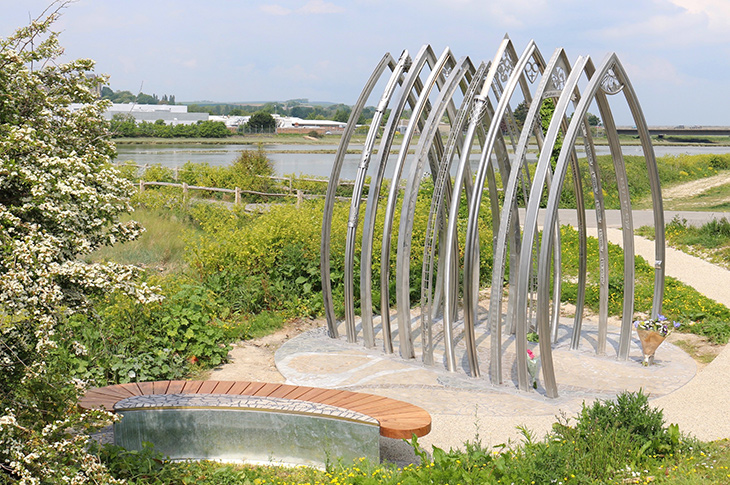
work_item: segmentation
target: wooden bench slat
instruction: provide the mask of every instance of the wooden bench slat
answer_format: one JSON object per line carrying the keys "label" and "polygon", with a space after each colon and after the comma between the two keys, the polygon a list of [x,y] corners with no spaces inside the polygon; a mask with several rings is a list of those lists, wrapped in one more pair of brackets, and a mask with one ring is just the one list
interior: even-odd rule
{"label": "wooden bench slat", "polygon": [[201,386],[197,392],[199,394],[211,394],[217,385],[219,381],[203,381],[202,385]]}
{"label": "wooden bench slat", "polygon": [[170,384],[169,380],[165,381],[154,381],[153,384],[153,393],[156,394],[166,394]]}
{"label": "wooden bench slat", "polygon": [[230,389],[234,384],[234,381],[218,381],[218,383],[212,393],[215,394],[227,394]]}
{"label": "wooden bench slat", "polygon": [[119,400],[113,400],[101,399],[90,397],[81,399],[78,404],[82,409],[103,409],[109,411],[113,411],[114,405]]}
{"label": "wooden bench slat", "polygon": [[185,381],[177,380],[173,380],[175,381],[170,381],[170,383],[167,392],[169,394],[178,394],[182,393],[182,391],[185,385]]}
{"label": "wooden bench slat", "polygon": [[303,400],[319,403],[327,404],[329,399],[333,397],[338,395],[340,391],[331,389],[324,389],[321,393],[317,393],[317,395],[313,396],[303,396],[298,399]]}
{"label": "wooden bench slat", "polygon": [[350,407],[358,405],[363,405],[367,403],[371,403],[387,401],[389,399],[384,397],[375,395],[362,394],[356,395],[344,395],[338,396],[328,401],[328,404],[335,406],[346,407]]}
{"label": "wooden bench slat", "polygon": [[241,395],[244,390],[251,384],[249,381],[235,381],[233,386],[231,387],[227,393],[227,394],[236,395]]}
{"label": "wooden bench slat", "polygon": [[107,388],[95,388],[88,391],[88,394],[101,397],[110,398],[119,400],[127,397],[131,397],[131,395],[121,390],[111,387]]}
{"label": "wooden bench slat", "polygon": [[140,383],[136,383],[142,392],[142,395],[150,395],[154,394],[154,383],[152,382],[138,382]]}
{"label": "wooden bench slat", "polygon": [[119,384],[112,386],[123,392],[129,393],[129,397],[139,395],[140,391],[136,383],[127,383],[123,384]]}
{"label": "wooden bench slat", "polygon": [[245,395],[247,395],[256,396],[258,392],[265,384],[266,383],[258,382],[250,382],[248,387],[247,385],[246,389],[240,394]]}
{"label": "wooden bench slat", "polygon": [[266,383],[256,392],[255,396],[266,397],[270,397],[271,393],[277,390],[282,385],[278,383]]}
{"label": "wooden bench slat", "polygon": [[204,381],[187,381],[181,393],[186,394],[196,394],[202,385]]}
{"label": "wooden bench slat", "polygon": [[116,384],[118,385],[108,386],[108,387],[119,393],[124,395],[126,399],[126,397],[131,397],[137,395],[136,392],[138,392],[138,388],[129,384]]}
{"label": "wooden bench slat", "polygon": [[287,395],[282,397],[289,399],[298,399],[302,396],[316,388],[301,386],[292,386],[293,388]]}
{"label": "wooden bench slat", "polygon": [[282,384],[279,388],[269,394],[269,397],[280,398],[284,398],[293,391],[297,387],[292,385]]}
{"label": "wooden bench slat", "polygon": [[322,395],[331,390],[323,388],[309,388],[309,389],[297,397],[296,399],[309,401],[314,402],[319,402],[315,400],[317,399]]}
{"label": "wooden bench slat", "polygon": [[245,395],[280,398],[325,404],[347,409],[373,417],[379,422],[381,436],[400,439],[410,439],[412,435],[422,436],[431,431],[431,417],[428,412],[419,407],[406,402],[378,395],[342,390],[290,385],[286,384],[245,381],[186,381],[176,380],[121,384],[100,388],[90,389],[78,403],[81,409],[106,409],[113,412],[115,403],[130,396],[160,394],[218,394]]}

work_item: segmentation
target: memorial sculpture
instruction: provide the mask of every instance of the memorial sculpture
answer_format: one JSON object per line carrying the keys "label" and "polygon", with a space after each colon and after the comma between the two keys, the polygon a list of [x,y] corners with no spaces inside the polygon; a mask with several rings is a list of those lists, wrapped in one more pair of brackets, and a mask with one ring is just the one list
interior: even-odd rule
{"label": "memorial sculpture", "polygon": [[[355,260],[359,258],[360,324],[364,346],[374,347],[373,286],[378,286],[382,311],[380,334],[385,352],[393,353],[394,326],[389,303],[392,277],[395,283],[398,348],[402,358],[415,358],[413,335],[420,332],[422,361],[434,366],[434,323],[438,320],[444,347],[444,364],[449,371],[458,371],[454,351],[455,340],[464,338],[470,376],[479,377],[485,366],[492,384],[502,384],[503,335],[515,334],[517,385],[521,390],[531,389],[532,379],[528,372],[527,334],[533,328],[538,334],[542,379],[547,397],[558,397],[551,347],[557,335],[561,286],[561,246],[558,215],[560,197],[568,170],[572,170],[577,211],[580,255],[575,317],[572,325],[571,348],[579,348],[586,287],[586,206],[580,172],[587,166],[594,201],[600,264],[600,288],[596,353],[606,353],[608,306],[608,251],[603,190],[587,110],[596,105],[603,123],[617,183],[623,234],[623,266],[624,296],[617,359],[628,360],[632,331],[634,292],[634,240],[630,195],[621,147],[609,99],[623,97],[638,131],[650,183],[655,227],[655,271],[652,316],[660,314],[664,288],[664,224],[660,185],[654,152],[644,116],[626,73],[616,54],[608,54],[597,67],[589,56],[578,56],[572,64],[561,47],[546,62],[534,41],[519,56],[510,38],[504,37],[492,61],[476,65],[468,56],[457,59],[447,47],[438,58],[430,46],[424,46],[412,57],[405,50],[397,60],[387,53],[375,68],[353,108],[334,161],[324,207],[321,249],[321,270],[324,302],[330,337],[339,337],[330,278],[332,223],[343,162],[359,118],[376,86],[384,85],[362,149],[350,203],[344,254],[344,327],[348,342],[359,341],[355,312]],[[485,204],[491,212],[493,234],[491,287],[487,315],[478,315],[480,265],[479,223]],[[434,180],[424,247],[412,247],[414,211],[424,175]],[[423,251],[420,324],[414,333],[411,312],[411,252]],[[479,362],[474,330],[476,325],[488,325],[490,344],[489,362]],[[380,258],[373,256],[377,211],[385,210]],[[545,130],[540,116],[540,108],[546,98],[554,101],[554,112]],[[515,119],[513,107],[522,100],[529,107],[521,130]],[[539,153],[535,166],[528,169],[528,151],[535,142]],[[390,274],[391,244],[396,244],[395,276]],[[587,162],[579,163],[576,145],[581,139]],[[372,281],[372,264],[379,264],[380,282]],[[395,135],[400,128],[403,140],[392,155]],[[405,109],[411,110],[405,130],[399,124]],[[473,167],[469,156],[478,149],[478,163]],[[458,227],[466,227],[465,239],[459,242]],[[397,228],[393,225],[399,203],[401,216]],[[363,202],[366,176],[372,177]],[[360,225],[360,254],[355,254]],[[538,215],[544,216],[540,237]],[[453,334],[457,321],[462,334]],[[383,209],[378,199],[388,197]]]}

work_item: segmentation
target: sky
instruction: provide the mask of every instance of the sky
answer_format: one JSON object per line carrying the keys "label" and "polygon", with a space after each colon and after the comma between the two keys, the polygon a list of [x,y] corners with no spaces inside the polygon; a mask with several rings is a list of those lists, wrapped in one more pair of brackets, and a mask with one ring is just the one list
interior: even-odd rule
{"label": "sky", "polygon": [[[77,0],[64,8],[53,29],[60,32],[60,43],[65,47],[67,59],[90,58],[97,62],[96,72],[110,75],[109,86],[115,90],[175,95],[178,102],[207,100],[219,102],[280,101],[299,98],[354,105],[373,68],[387,51],[397,58],[405,48],[414,56],[423,44],[430,44],[437,54],[449,47],[457,58],[467,55],[476,63],[491,60],[506,33],[520,53],[533,38],[547,60],[558,46],[564,48],[571,62],[581,55],[589,55],[597,65],[608,54],[615,51],[627,71],[649,125],[730,126],[730,0],[351,0]],[[0,0],[0,37],[6,37],[42,13],[52,0]],[[617,109],[616,118],[618,125],[633,125],[627,109]]]}

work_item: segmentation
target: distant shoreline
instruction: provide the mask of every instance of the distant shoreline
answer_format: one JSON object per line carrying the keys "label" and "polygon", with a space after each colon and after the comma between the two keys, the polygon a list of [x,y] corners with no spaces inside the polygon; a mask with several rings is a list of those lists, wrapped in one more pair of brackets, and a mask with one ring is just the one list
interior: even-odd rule
{"label": "distant shoreline", "polygon": [[[243,145],[275,145],[279,144],[312,145],[339,145],[341,135],[326,135],[318,139],[306,138],[302,135],[296,134],[277,134],[275,135],[236,135],[224,138],[113,138],[114,143],[118,145]],[[722,137],[722,139],[709,143],[666,141],[653,138],[652,142],[654,146],[680,146],[723,147],[730,146],[730,137]],[[620,139],[622,146],[641,145],[640,140],[624,134]],[[359,134],[352,137],[351,143],[358,144],[364,143],[366,135]],[[608,144],[607,139],[602,137],[598,137],[593,139],[595,145],[604,146]],[[397,146],[401,137],[397,135],[393,146]]]}

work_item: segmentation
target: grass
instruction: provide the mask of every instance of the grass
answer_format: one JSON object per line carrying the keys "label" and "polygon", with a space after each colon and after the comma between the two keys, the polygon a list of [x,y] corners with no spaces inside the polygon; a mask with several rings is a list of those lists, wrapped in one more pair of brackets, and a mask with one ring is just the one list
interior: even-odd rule
{"label": "grass", "polygon": [[[699,227],[688,224],[686,220],[679,218],[675,218],[667,224],[665,234],[668,245],[674,248],[730,269],[730,222],[727,217],[715,219]],[[635,233],[653,240],[653,228],[645,226],[638,229]]]}
{"label": "grass", "polygon": [[109,247],[102,248],[87,256],[87,261],[94,262],[113,261],[124,264],[134,264],[162,274],[177,273],[183,272],[187,267],[184,257],[186,244],[185,235],[194,235],[197,231],[195,227],[185,221],[183,217],[168,212],[139,208],[132,214],[123,217],[121,221],[136,220],[145,228],[145,232],[137,240]]}
{"label": "grass", "polygon": [[695,361],[705,365],[713,361],[718,354],[714,352],[705,352],[703,346],[699,346],[687,340],[673,340],[671,343],[677,346],[691,356]]}
{"label": "grass", "polygon": [[698,194],[685,198],[666,201],[664,205],[665,210],[711,211],[730,211],[730,183],[719,186],[713,187]]}

